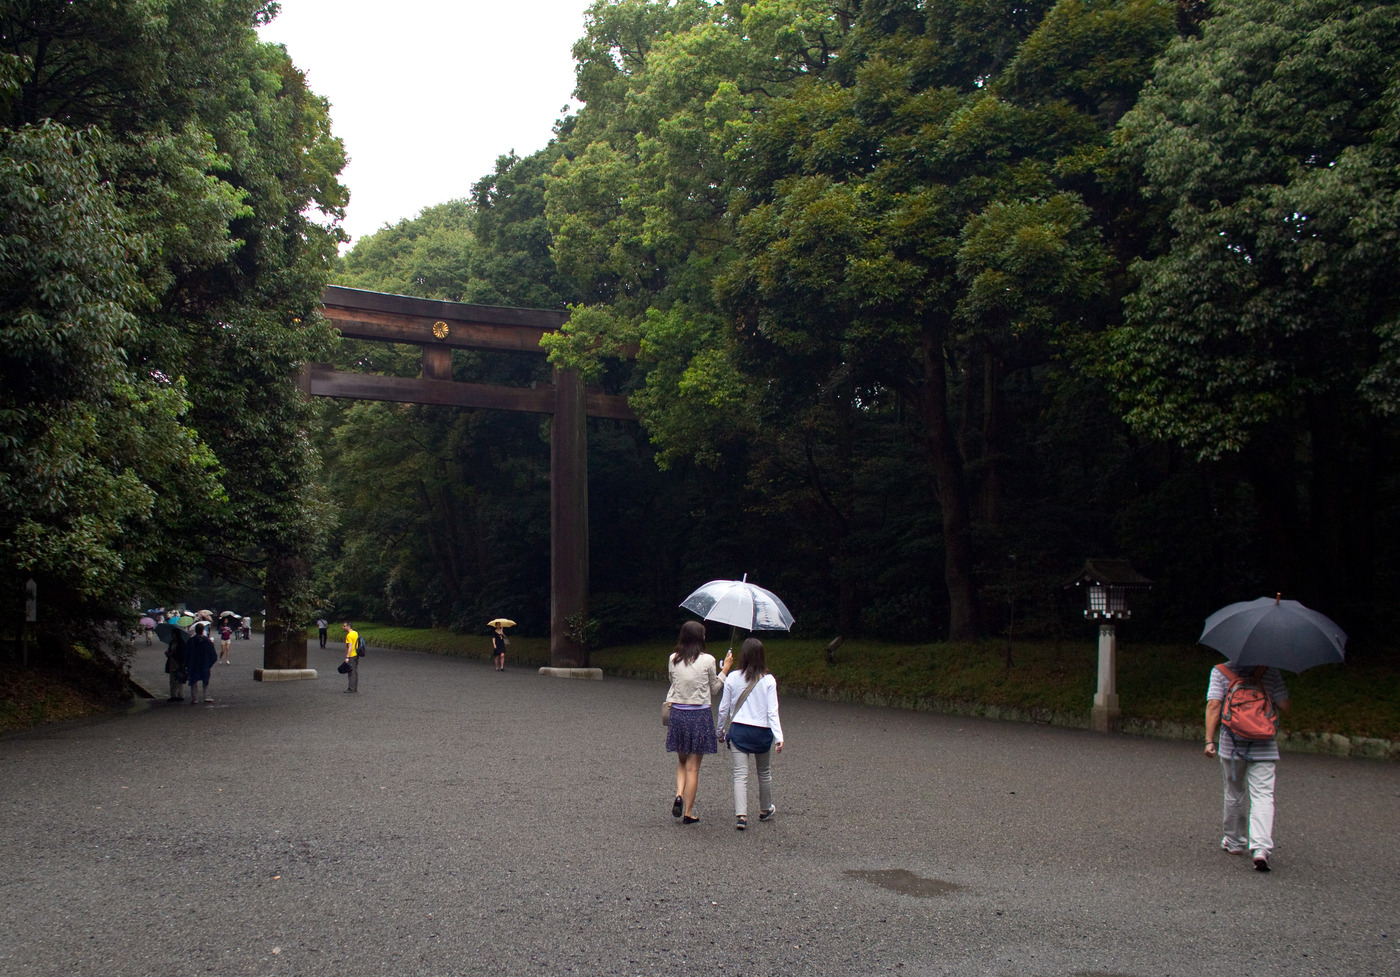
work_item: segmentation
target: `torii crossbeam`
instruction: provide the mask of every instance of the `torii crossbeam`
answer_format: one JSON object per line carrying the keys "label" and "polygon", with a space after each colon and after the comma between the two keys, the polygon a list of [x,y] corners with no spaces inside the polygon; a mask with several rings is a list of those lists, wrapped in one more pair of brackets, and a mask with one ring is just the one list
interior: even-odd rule
{"label": "torii crossbeam", "polygon": [[586,417],[636,420],[624,397],[587,390],[574,372],[554,369],[552,385],[517,388],[452,381],[451,351],[455,348],[541,353],[540,340],[568,320],[567,312],[483,306],[417,298],[329,285],[322,294],[324,314],[346,338],[412,344],[422,347],[422,375],[418,379],[348,373],[323,364],[312,364],[303,375],[303,389],[312,396],[535,412],[551,415],[551,666],[556,667],[587,667],[588,651],[569,634],[568,619],[577,614],[586,614],[589,582]]}

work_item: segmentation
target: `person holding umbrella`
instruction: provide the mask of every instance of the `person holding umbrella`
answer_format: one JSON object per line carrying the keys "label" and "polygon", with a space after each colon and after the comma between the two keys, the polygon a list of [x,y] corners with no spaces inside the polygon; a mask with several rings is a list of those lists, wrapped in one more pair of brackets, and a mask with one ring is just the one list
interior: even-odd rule
{"label": "person holding umbrella", "polygon": [[183,687],[187,679],[185,641],[187,635],[180,629],[165,625],[169,630],[169,641],[165,655],[166,660],[165,671],[169,677],[169,693],[168,702],[183,701]]}
{"label": "person holding umbrella", "polygon": [[770,821],[776,813],[771,786],[771,761],[773,752],[782,753],[784,738],[780,720],[775,677],[767,670],[763,644],[759,639],[751,637],[742,642],[737,668],[725,680],[718,718],[718,738],[725,740],[732,753],[734,780],[734,796],[737,830],[747,830],[748,758],[752,754],[756,765],[759,789],[760,821]]}
{"label": "person holding umbrella", "polygon": [[670,704],[666,750],[677,754],[676,791],[671,813],[687,825],[700,821],[694,810],[695,797],[698,789],[698,775],[703,755],[717,753],[717,740],[710,710],[713,697],[720,692],[733,662],[732,652],[726,654],[722,667],[717,669],[714,657],[705,651],[705,626],[695,620],[682,625],[674,651],[668,662],[670,685],[665,702]]}
{"label": "person holding umbrella", "polygon": [[1277,713],[1289,708],[1289,694],[1278,669],[1300,672],[1317,664],[1343,661],[1346,634],[1326,616],[1277,595],[1225,606],[1207,619],[1199,641],[1227,656],[1227,663],[1212,668],[1205,712],[1205,756],[1220,759],[1224,789],[1221,849],[1231,854],[1250,853],[1255,870],[1269,872],[1273,843],[1275,769],[1279,756],[1277,741]]}
{"label": "person holding umbrella", "polygon": [[495,630],[492,638],[493,652],[493,666],[496,671],[504,671],[505,653],[508,646],[508,640],[505,635],[504,628],[516,625],[514,621],[503,618],[495,618],[487,624]]}
{"label": "person holding umbrella", "polygon": [[1250,739],[1237,734],[1222,719],[1226,698],[1246,684],[1262,690],[1277,710],[1287,710],[1289,695],[1278,669],[1261,665],[1238,675],[1225,664],[1212,669],[1207,692],[1205,756],[1220,758],[1224,790],[1221,849],[1230,854],[1251,853],[1255,869],[1269,872],[1269,858],[1273,849],[1272,831],[1274,816],[1275,770],[1279,755],[1276,737]]}

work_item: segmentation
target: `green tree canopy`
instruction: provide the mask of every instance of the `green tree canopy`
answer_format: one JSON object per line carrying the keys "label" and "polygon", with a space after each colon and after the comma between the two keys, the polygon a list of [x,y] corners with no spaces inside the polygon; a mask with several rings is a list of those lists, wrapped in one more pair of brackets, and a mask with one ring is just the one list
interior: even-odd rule
{"label": "green tree canopy", "polygon": [[[331,135],[326,103],[312,93],[282,48],[260,43],[253,27],[275,13],[276,4],[206,0],[80,4],[42,0],[6,10],[0,47],[11,83],[0,91],[7,173],[34,207],[14,210],[11,248],[28,248],[29,283],[51,307],[46,319],[21,297],[4,328],[21,330],[19,346],[51,345],[63,360],[82,351],[65,333],[63,308],[100,327],[85,344],[124,366],[125,374],[88,362],[105,371],[66,415],[68,463],[76,469],[102,462],[119,474],[123,492],[63,506],[67,515],[110,527],[90,534],[87,553],[64,569],[22,561],[15,572],[54,573],[58,588],[68,587],[83,560],[114,570],[100,614],[121,614],[133,593],[153,597],[179,574],[201,565],[256,582],[294,602],[305,602],[304,565],[325,521],[312,477],[314,461],[303,434],[307,408],[295,390],[296,373],[330,338],[315,312],[339,232],[310,218],[313,210],[334,222],[348,197],[336,178],[345,161],[341,143]],[[160,541],[179,540],[179,559],[161,559],[161,573],[150,574],[110,528],[139,516],[155,555],[168,556]],[[59,243],[30,236],[67,214],[84,212],[91,222]],[[91,262],[118,252],[126,260],[98,274]],[[5,362],[7,378],[24,370],[24,356]],[[40,277],[46,268],[63,284],[62,294]],[[91,246],[90,259],[63,251]],[[216,458],[217,488],[205,472]],[[92,375],[79,361],[72,378]],[[92,270],[65,278],[67,266]]]}
{"label": "green tree canopy", "polygon": [[1137,107],[1121,123],[1124,153],[1144,173],[1144,192],[1167,216],[1157,247],[1133,268],[1141,283],[1126,305],[1126,321],[1108,342],[1106,367],[1131,425],[1145,434],[1180,444],[1204,460],[1240,455],[1261,504],[1279,584],[1312,599],[1366,604],[1375,563],[1374,517],[1382,454],[1389,450],[1397,407],[1397,328],[1400,324],[1400,141],[1399,5],[1387,2],[1344,3],[1327,0],[1283,4],[1237,0],[1218,4],[1199,35],[1170,47]]}

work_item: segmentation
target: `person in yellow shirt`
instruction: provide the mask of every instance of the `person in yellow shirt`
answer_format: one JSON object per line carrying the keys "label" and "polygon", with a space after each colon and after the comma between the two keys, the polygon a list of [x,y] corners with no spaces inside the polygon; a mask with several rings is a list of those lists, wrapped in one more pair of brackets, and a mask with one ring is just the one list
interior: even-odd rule
{"label": "person in yellow shirt", "polygon": [[359,636],[349,621],[344,621],[343,626],[345,631],[346,655],[345,661],[349,668],[347,693],[354,693],[358,691],[358,672],[359,658],[357,650]]}

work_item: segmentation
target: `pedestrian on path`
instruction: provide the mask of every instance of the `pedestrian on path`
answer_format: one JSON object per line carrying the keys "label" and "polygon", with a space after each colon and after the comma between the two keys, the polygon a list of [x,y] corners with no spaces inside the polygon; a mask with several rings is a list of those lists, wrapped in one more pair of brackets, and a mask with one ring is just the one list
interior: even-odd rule
{"label": "pedestrian on path", "polygon": [[183,701],[183,687],[187,679],[185,643],[186,639],[184,632],[172,627],[170,640],[165,655],[165,671],[169,677],[169,702]]}
{"label": "pedestrian on path", "polygon": [[742,644],[737,668],[725,678],[718,718],[718,738],[725,741],[732,754],[736,829],[742,831],[748,827],[747,810],[749,756],[753,756],[757,772],[759,791],[760,820],[767,822],[775,816],[776,808],[772,800],[771,779],[771,761],[773,752],[781,752],[784,747],[775,678],[767,669],[763,643],[752,636]]}
{"label": "pedestrian on path", "polygon": [[322,650],[327,649],[328,635],[328,621],[323,618],[319,618],[316,623],[318,630],[319,643]]}
{"label": "pedestrian on path", "polygon": [[[1271,731],[1250,739],[1241,733],[1246,707],[1240,707],[1241,721],[1230,716],[1239,693],[1256,690],[1269,700],[1267,704],[1281,711],[1289,707],[1289,693],[1277,668],[1261,666],[1237,675],[1225,664],[1212,669],[1207,693],[1205,755],[1220,759],[1224,788],[1221,849],[1230,854],[1250,853],[1256,870],[1269,872],[1273,843],[1275,769],[1279,756],[1276,733]],[[1233,708],[1226,711],[1227,700]]]}
{"label": "pedestrian on path", "polygon": [[230,649],[233,636],[233,631],[230,625],[226,621],[221,625],[220,636],[221,641],[219,658],[225,665],[231,665],[230,654]]}
{"label": "pedestrian on path", "polygon": [[504,671],[506,649],[508,645],[508,640],[505,635],[503,625],[497,625],[492,638],[493,650],[493,665],[495,671]]}
{"label": "pedestrian on path", "polygon": [[700,820],[694,807],[702,755],[717,753],[717,744],[711,712],[713,697],[720,692],[733,661],[732,651],[726,655],[722,668],[717,672],[715,658],[705,651],[705,628],[700,622],[690,621],[682,625],[674,651],[667,663],[671,683],[665,702],[671,703],[666,742],[667,751],[677,753],[676,794],[672,807],[672,816],[681,818],[683,824],[694,824]]}
{"label": "pedestrian on path", "polygon": [[359,665],[358,644],[359,637],[349,621],[344,621],[343,625],[345,632],[346,655],[345,662],[349,669],[347,674],[348,682],[347,693],[356,693],[358,689],[358,669]]}
{"label": "pedestrian on path", "polygon": [[212,668],[218,657],[212,641],[206,634],[207,623],[201,622],[194,625],[195,635],[186,642],[186,663],[190,692],[191,705],[203,702],[212,702],[213,698],[207,694]]}

